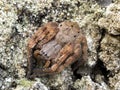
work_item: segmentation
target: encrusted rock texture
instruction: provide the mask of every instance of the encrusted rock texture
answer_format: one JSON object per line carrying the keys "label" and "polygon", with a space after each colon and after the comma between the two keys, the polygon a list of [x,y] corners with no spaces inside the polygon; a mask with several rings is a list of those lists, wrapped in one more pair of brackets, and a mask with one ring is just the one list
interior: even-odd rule
{"label": "encrusted rock texture", "polygon": [[[118,0],[18,0],[0,0],[0,90],[120,90],[120,1]],[[26,48],[28,39],[32,36],[39,26],[50,21],[61,22],[66,20],[76,21],[79,25],[81,29],[84,33],[87,39],[88,48],[88,60],[85,66],[81,66],[75,71],[73,71],[71,66],[63,70],[61,73],[50,76],[44,76],[39,78],[35,78],[35,80],[29,80],[25,77],[26,75],[27,59],[27,52]]]}

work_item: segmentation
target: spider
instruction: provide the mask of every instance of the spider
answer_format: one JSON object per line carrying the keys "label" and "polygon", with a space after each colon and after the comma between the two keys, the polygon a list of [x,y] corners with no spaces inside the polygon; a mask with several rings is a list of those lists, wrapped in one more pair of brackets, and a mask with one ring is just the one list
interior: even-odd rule
{"label": "spider", "polygon": [[79,61],[82,65],[87,59],[87,48],[88,50],[87,42],[86,38],[81,31],[78,24],[75,22],[69,21],[65,21],[60,23],[54,22],[49,22],[46,24],[45,24],[38,29],[33,36],[29,39],[27,47],[28,53],[28,63],[27,78],[33,78],[37,76],[49,75],[52,74],[61,72],[62,70],[78,60],[81,60]]}

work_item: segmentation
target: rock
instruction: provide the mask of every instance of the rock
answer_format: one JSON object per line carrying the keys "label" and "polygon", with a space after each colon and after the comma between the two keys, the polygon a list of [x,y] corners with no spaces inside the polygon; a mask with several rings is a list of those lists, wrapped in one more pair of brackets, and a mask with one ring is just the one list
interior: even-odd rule
{"label": "rock", "polygon": [[119,59],[120,51],[119,47],[120,49],[120,43],[119,45],[120,41],[120,40],[119,36],[117,39],[117,37],[113,37],[107,34],[106,34],[104,38],[102,39],[101,44],[101,52],[99,54],[100,59],[102,60],[107,68],[107,70],[112,70],[110,71],[115,70],[116,71],[120,69],[120,64],[119,66],[120,62],[120,57]]}
{"label": "rock", "polygon": [[77,90],[96,90],[94,89],[101,90],[109,90],[109,87],[107,87],[106,83],[102,81],[101,80],[101,84],[96,83],[91,80],[90,76],[85,76],[81,78],[83,79],[79,80],[80,79],[76,80],[75,84],[74,82],[74,88]]}
{"label": "rock", "polygon": [[115,90],[119,90],[120,88],[120,72],[118,72],[114,77],[110,77],[109,80],[110,80],[110,84],[111,90],[114,89]]}
{"label": "rock", "polygon": [[[45,81],[43,81],[45,85],[47,85],[49,88],[57,90],[68,90],[69,86],[71,86],[73,83],[72,78],[73,74],[70,67],[69,67],[62,72],[58,74],[52,76],[48,76],[50,77],[45,79],[47,79],[46,83]],[[42,78],[41,77],[41,79],[42,79]]]}
{"label": "rock", "polygon": [[32,89],[35,90],[48,90],[48,88],[43,84],[39,82],[37,82],[33,85]]}
{"label": "rock", "polygon": [[120,18],[119,20],[120,16],[120,4],[111,4],[107,7],[104,18],[102,18],[98,21],[98,25],[103,28],[105,28],[108,33],[114,35],[120,35]]}

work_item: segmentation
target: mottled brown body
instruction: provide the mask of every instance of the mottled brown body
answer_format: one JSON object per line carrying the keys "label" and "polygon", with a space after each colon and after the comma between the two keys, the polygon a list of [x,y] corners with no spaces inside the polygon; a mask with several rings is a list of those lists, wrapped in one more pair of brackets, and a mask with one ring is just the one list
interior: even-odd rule
{"label": "mottled brown body", "polygon": [[81,63],[82,65],[84,61],[87,60],[87,42],[85,37],[80,30],[80,29],[77,23],[75,22],[67,21],[65,21],[59,24],[55,22],[50,22],[39,28],[37,31],[28,42],[28,66],[27,77],[29,78],[33,78],[36,76],[49,75],[55,73],[61,72],[64,68],[68,66],[77,60],[81,59]]}

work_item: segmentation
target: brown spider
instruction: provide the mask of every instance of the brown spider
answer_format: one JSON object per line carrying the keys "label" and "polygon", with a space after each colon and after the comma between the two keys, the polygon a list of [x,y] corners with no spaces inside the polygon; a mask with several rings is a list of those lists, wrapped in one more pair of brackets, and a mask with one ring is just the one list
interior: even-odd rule
{"label": "brown spider", "polygon": [[87,46],[87,42],[85,37],[80,30],[79,25],[75,22],[67,21],[65,21],[59,24],[55,22],[50,22],[40,27],[33,36],[29,39],[28,44],[28,63],[27,78],[33,78],[37,76],[48,75],[55,73],[59,73],[60,72],[66,67],[70,65],[74,62],[78,60],[80,60],[80,63],[83,64],[84,64],[83,61],[84,63],[87,59],[87,51],[88,47]]}

